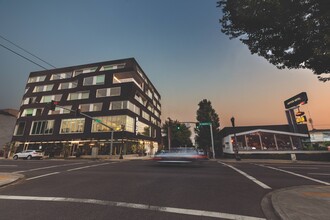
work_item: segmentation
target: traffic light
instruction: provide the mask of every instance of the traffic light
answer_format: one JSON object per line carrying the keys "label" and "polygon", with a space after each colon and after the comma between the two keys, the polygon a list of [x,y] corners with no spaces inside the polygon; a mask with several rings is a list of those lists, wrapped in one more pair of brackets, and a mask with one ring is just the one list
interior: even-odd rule
{"label": "traffic light", "polygon": [[177,130],[180,130],[181,129],[180,125],[176,125]]}
{"label": "traffic light", "polygon": [[50,108],[50,110],[54,111],[56,107],[57,104],[58,106],[58,101],[56,101],[52,100],[49,104]]}
{"label": "traffic light", "polygon": [[297,118],[296,117],[296,121],[298,124],[302,123],[307,122],[307,117],[305,116],[301,116]]}
{"label": "traffic light", "polygon": [[299,110],[296,114],[296,116],[300,117],[304,115],[306,113]]}
{"label": "traffic light", "polygon": [[195,127],[197,130],[200,128],[200,124],[198,123],[197,124],[196,122]]}

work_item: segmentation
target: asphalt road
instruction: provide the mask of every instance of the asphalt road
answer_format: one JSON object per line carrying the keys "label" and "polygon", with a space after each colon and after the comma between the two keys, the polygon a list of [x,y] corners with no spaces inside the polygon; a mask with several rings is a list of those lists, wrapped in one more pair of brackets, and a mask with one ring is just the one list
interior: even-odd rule
{"label": "asphalt road", "polygon": [[34,160],[30,161],[24,160],[15,161],[11,160],[0,160],[0,172],[13,172],[25,175],[25,179],[15,184],[0,188],[0,219],[141,219],[247,219],[254,220],[266,218],[260,205],[264,196],[274,190],[293,186],[308,185],[323,185],[330,182],[330,164],[300,163],[231,162],[209,161],[202,166],[157,166],[147,160],[129,161],[111,161],[107,160],[97,161],[75,160]]}

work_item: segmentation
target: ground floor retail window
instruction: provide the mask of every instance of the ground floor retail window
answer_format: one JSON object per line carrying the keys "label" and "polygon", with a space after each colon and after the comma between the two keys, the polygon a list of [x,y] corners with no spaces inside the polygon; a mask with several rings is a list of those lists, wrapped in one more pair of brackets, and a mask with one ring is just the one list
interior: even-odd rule
{"label": "ground floor retail window", "polygon": [[83,133],[84,131],[85,119],[83,118],[80,118],[76,119],[63,119],[61,123],[60,133],[62,134],[71,133]]}
{"label": "ground floor retail window", "polygon": [[[134,120],[132,117],[124,115],[119,115],[115,116],[111,116],[101,117],[97,117],[97,119],[101,121],[104,125],[105,124],[110,127],[115,131],[120,131],[122,130],[122,126],[124,127],[125,131],[132,132],[134,132]],[[92,124],[92,132],[109,132],[110,130],[109,128],[95,121],[93,121]]]}

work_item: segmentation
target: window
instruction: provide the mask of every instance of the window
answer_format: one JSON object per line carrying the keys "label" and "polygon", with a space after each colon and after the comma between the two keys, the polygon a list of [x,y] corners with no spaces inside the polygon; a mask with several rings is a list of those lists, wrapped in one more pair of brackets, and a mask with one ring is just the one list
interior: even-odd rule
{"label": "window", "polygon": [[62,97],[62,94],[56,94],[58,95],[54,95],[42,96],[40,103],[48,103],[52,101],[52,100],[56,101],[60,101]]}
{"label": "window", "polygon": [[105,80],[105,75],[99,75],[101,76],[96,76],[96,81],[95,79],[96,82],[95,83],[96,85],[100,85],[104,84]]}
{"label": "window", "polygon": [[25,126],[26,122],[19,122],[15,127],[14,135],[17,136],[22,136],[24,134]]}
{"label": "window", "polygon": [[148,96],[152,99],[153,99],[153,94],[148,88],[146,92]]}
{"label": "window", "polygon": [[102,105],[104,104],[100,103],[95,103],[91,105],[91,111],[101,111],[102,109]]}
{"label": "window", "polygon": [[158,111],[154,111],[155,116],[159,118],[160,117],[160,113]]}
{"label": "window", "polygon": [[112,101],[114,102],[110,102],[110,110],[115,110],[128,109],[133,112],[139,115],[140,115],[140,108],[139,108],[135,105],[128,101]]}
{"label": "window", "polygon": [[66,73],[60,73],[52,74],[51,79],[49,80],[54,80],[67,79],[72,77],[72,72],[68,72]]}
{"label": "window", "polygon": [[126,63],[125,65],[125,63],[120,63],[122,64],[118,64],[106,65],[101,67],[100,71],[105,71],[109,70],[120,69],[125,68]]}
{"label": "window", "polygon": [[73,133],[82,133],[84,132],[84,128],[85,120],[84,118],[80,118],[78,119],[63,119],[61,123],[60,133],[62,134]]}
{"label": "window", "polygon": [[74,72],[74,77],[79,75],[82,74],[94,72],[96,71],[98,67],[89,67],[91,68],[87,68],[76,70]]}
{"label": "window", "polygon": [[52,100],[53,96],[43,96],[41,99],[41,103],[48,103],[52,101],[53,99]]}
{"label": "window", "polygon": [[150,126],[142,122],[138,121],[136,123],[137,128],[136,126],[137,134],[140,135],[141,135],[149,137],[151,136],[150,127]]}
{"label": "window", "polygon": [[147,108],[150,112],[154,113],[154,109],[153,106],[150,105],[149,104]]}
{"label": "window", "polygon": [[98,89],[96,92],[96,98],[105,97],[107,96],[107,90],[109,89]]}
{"label": "window", "polygon": [[45,80],[46,76],[37,76],[35,77],[31,77],[28,79],[28,83],[41,82]]}
{"label": "window", "polygon": [[63,106],[61,107],[56,107],[54,111],[50,110],[49,109],[48,115],[64,114],[69,114],[71,109],[72,109],[72,106]]}
{"label": "window", "polygon": [[85,86],[92,85],[93,85],[93,78],[95,77],[87,77],[85,78],[84,79],[83,85]]}
{"label": "window", "polygon": [[155,92],[154,94],[154,98],[158,101],[159,101],[159,97]]}
{"label": "window", "polygon": [[73,81],[75,82],[68,82],[62,83],[60,84],[58,89],[60,90],[67,89],[76,88],[78,83],[76,82],[78,81]]}
{"label": "window", "polygon": [[98,89],[96,93],[96,97],[98,98],[103,97],[116,96],[120,96],[121,92],[121,87],[112,87],[114,88],[110,88]]}
{"label": "window", "polygon": [[42,113],[43,109],[42,108],[38,108],[36,109],[24,109],[22,114],[21,117],[30,116],[40,116]]}
{"label": "window", "polygon": [[105,79],[105,75],[100,75],[98,76],[87,77],[85,78],[84,79],[83,85],[85,86],[94,85],[100,85],[104,84]]}
{"label": "window", "polygon": [[80,108],[81,112],[85,112],[100,111],[102,110],[102,107],[103,103],[94,103],[92,104],[83,104],[79,105],[79,110]]}
{"label": "window", "polygon": [[22,106],[23,105],[31,104],[36,102],[36,97],[26,97],[28,98],[24,98],[22,102]]}
{"label": "window", "polygon": [[53,88],[53,84],[49,84],[51,85],[47,85],[35,86],[35,87],[33,91],[34,92],[42,92],[51,91]]}
{"label": "window", "polygon": [[148,101],[144,98],[143,97],[141,94],[137,93],[136,92],[134,99],[135,97],[135,101],[136,100],[144,106],[146,106],[147,102]]}
{"label": "window", "polygon": [[130,102],[128,102],[128,109],[137,114],[138,115],[140,115],[140,108]]}
{"label": "window", "polygon": [[31,128],[30,134],[33,135],[43,135],[52,134],[53,132],[54,124],[54,120],[48,120],[44,121],[33,121]]}
{"label": "window", "polygon": [[121,92],[121,87],[113,87],[115,88],[111,88],[110,91],[110,96],[120,96]]}
{"label": "window", "polygon": [[127,101],[113,101],[115,102],[111,102],[110,105],[110,110],[115,110],[126,109],[127,105]]}
{"label": "window", "polygon": [[132,72],[128,73],[126,72],[124,73],[117,73],[113,74],[113,84],[126,83],[132,82],[136,84],[137,86],[143,90],[143,84],[144,86],[143,79],[140,78],[139,75],[137,75]]}
{"label": "window", "polygon": [[73,100],[84,99],[88,99],[89,97],[89,92],[87,91],[83,91],[85,92],[81,92],[69,93],[67,100]]}
{"label": "window", "polygon": [[150,115],[144,111],[142,111],[142,117],[149,121],[150,121]]}
{"label": "window", "polygon": [[[131,117],[123,115],[118,115],[116,116],[112,116],[100,117],[96,117],[103,123],[110,127],[116,131],[121,131],[121,126],[123,125],[125,126],[125,130],[129,132],[134,132],[134,119]],[[103,124],[97,123],[93,119],[91,132],[109,132],[110,130],[109,128],[102,125]]]}

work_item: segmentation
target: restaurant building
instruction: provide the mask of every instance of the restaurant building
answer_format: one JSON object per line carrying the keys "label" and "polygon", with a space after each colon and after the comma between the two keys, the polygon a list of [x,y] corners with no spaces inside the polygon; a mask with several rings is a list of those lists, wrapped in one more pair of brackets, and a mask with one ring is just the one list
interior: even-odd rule
{"label": "restaurant building", "polygon": [[[12,139],[12,152],[29,149],[43,149],[46,155],[55,156],[72,156],[77,154],[86,155],[96,154],[101,155],[109,155],[139,153],[153,154],[157,150],[161,140],[161,96],[137,62],[134,58],[123,59],[61,68],[30,73],[26,86]],[[49,104],[56,100],[56,106],[54,110]]]}
{"label": "restaurant building", "polygon": [[289,125],[279,125],[257,126],[226,127],[220,131],[220,135],[222,142],[222,149],[224,154],[230,155],[234,155],[236,147],[240,154],[265,154],[303,150],[302,141],[309,141],[309,137],[308,128],[306,124],[300,124],[296,133],[291,131]]}

